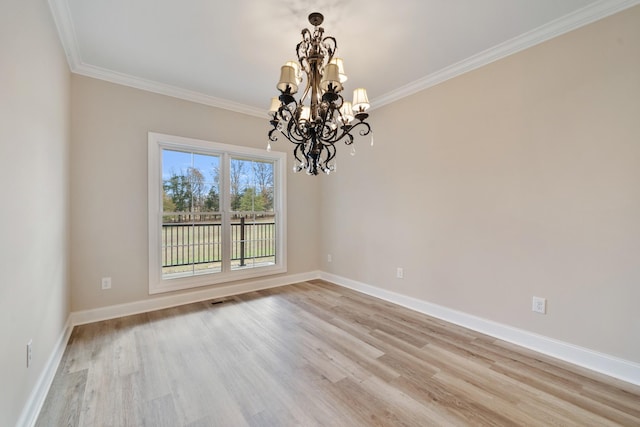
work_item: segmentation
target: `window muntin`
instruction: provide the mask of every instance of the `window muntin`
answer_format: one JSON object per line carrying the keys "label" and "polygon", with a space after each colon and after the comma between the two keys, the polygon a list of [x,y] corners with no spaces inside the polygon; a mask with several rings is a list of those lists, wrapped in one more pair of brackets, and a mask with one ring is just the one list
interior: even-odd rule
{"label": "window muntin", "polygon": [[285,205],[286,188],[285,173],[285,154],[173,136],[149,133],[149,262],[150,294],[265,275],[286,272]]}

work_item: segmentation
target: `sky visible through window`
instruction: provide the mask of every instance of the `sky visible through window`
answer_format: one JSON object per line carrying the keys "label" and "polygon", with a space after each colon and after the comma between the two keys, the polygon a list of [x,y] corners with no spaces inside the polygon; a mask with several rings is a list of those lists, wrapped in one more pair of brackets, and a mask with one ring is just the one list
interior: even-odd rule
{"label": "sky visible through window", "polygon": [[[248,160],[232,158],[230,168],[231,210],[273,210],[273,163],[269,161]],[[175,180],[176,177],[188,177],[188,181],[194,183],[194,176],[198,175],[198,193],[204,197],[219,193],[218,182],[218,177],[221,158],[217,155],[162,149],[162,178],[165,188],[165,193],[176,201],[177,182],[185,182]],[[173,185],[169,182],[174,178]],[[182,206],[179,202],[175,206]],[[256,199],[261,196],[261,200]]]}
{"label": "sky visible through window", "polygon": [[163,181],[169,179],[174,175],[181,175],[186,173],[190,167],[196,168],[203,173],[207,182],[211,182],[214,180],[213,173],[219,167],[219,157],[210,155],[198,154],[186,152],[167,150],[162,150],[162,174]]}

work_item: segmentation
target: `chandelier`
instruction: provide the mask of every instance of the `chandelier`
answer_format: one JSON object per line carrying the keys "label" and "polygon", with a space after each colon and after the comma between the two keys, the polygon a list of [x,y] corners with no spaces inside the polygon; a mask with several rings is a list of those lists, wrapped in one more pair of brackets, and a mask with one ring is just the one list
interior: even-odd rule
{"label": "chandelier", "polygon": [[[369,103],[365,88],[354,89],[353,102],[345,101],[341,93],[344,89],[343,84],[347,79],[342,59],[334,56],[337,49],[337,40],[331,36],[324,36],[324,29],[320,26],[325,18],[319,13],[311,13],[308,20],[314,27],[313,32],[306,28],[302,30],[302,40],[296,46],[297,61],[290,61],[281,67],[281,73],[277,88],[280,92],[280,96],[272,98],[270,112],[272,128],[268,135],[270,141],[266,149],[271,150],[270,142],[278,140],[276,135],[281,134],[296,146],[293,151],[297,164],[293,167],[295,173],[306,169],[307,174],[316,175],[320,172],[328,174],[335,170],[336,143],[343,140],[346,145],[352,145],[355,139],[353,133],[357,128],[359,135],[364,136],[372,132],[370,125],[366,122]],[[302,81],[303,73],[306,77],[306,86],[298,102],[294,97]],[[352,155],[356,151],[352,146]]]}

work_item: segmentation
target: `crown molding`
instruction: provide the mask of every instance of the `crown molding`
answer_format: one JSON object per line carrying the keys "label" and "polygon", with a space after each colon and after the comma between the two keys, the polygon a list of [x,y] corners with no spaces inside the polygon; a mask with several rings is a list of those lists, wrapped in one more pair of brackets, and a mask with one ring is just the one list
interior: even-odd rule
{"label": "crown molding", "polygon": [[262,118],[267,118],[267,113],[266,109],[262,109],[236,102],[216,97],[166,84],[161,83],[106,69],[82,63],[79,63],[76,67],[71,69],[73,73],[106,81],[142,90],[172,97],[206,105]]}
{"label": "crown molding", "polygon": [[80,58],[79,47],[74,28],[67,0],[48,0],[49,7],[51,11],[54,22],[57,29],[62,46],[65,52],[70,69],[73,73],[79,63],[81,63]]}
{"label": "crown molding", "polygon": [[223,109],[262,118],[268,117],[266,110],[232,101],[177,87],[95,66],[84,63],[80,54],[79,46],[67,0],[48,0],[49,5],[71,72],[77,74],[147,91]]}
{"label": "crown molding", "polygon": [[[371,100],[372,109],[386,105],[503,58],[631,7],[640,4],[640,0],[600,0],[565,16],[470,57]],[[265,110],[244,104],[165,84],[86,64],[82,60],[67,0],[47,0],[72,73],[78,74],[147,91],[249,115],[264,118],[268,115]]]}
{"label": "crown molding", "polygon": [[372,99],[371,104],[374,109],[399,100],[463,74],[526,49],[624,10],[640,3],[640,0],[601,0],[516,37],[442,69],[376,98]]}

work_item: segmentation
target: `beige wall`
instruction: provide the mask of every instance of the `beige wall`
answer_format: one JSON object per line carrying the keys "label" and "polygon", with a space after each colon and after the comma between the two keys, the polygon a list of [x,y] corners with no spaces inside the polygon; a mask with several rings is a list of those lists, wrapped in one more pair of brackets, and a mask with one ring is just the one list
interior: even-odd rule
{"label": "beige wall", "polygon": [[[356,157],[344,159],[337,174],[323,178],[323,270],[364,283],[405,294],[460,311],[640,363],[640,91],[640,7],[635,7],[372,112],[376,146],[371,148],[362,140]],[[531,313],[531,299],[534,295],[548,298],[548,315]],[[405,280],[394,278],[398,266],[405,268]],[[326,253],[333,254],[333,263],[326,263]]]}
{"label": "beige wall", "polygon": [[[148,299],[148,271],[147,148],[147,133],[151,131],[218,142],[266,149],[268,124],[266,113],[264,119],[253,117],[75,75],[72,79],[71,234],[72,311],[77,311]],[[306,176],[288,176],[288,274],[304,273],[317,270],[319,265],[318,244],[314,243],[318,231],[308,225],[318,223],[319,180]],[[112,277],[112,290],[101,291],[100,279],[104,276]],[[290,150],[284,140],[273,144],[273,150]],[[287,164],[292,165],[291,154]]]}
{"label": "beige wall", "polygon": [[[0,180],[2,184],[0,218],[0,270],[2,274],[0,287],[0,426],[15,426],[25,404],[58,340],[62,334],[69,311],[68,240],[69,81],[70,75],[46,1],[34,0],[9,0],[0,2]],[[33,362],[30,368],[26,368],[26,343],[33,339]]]}

